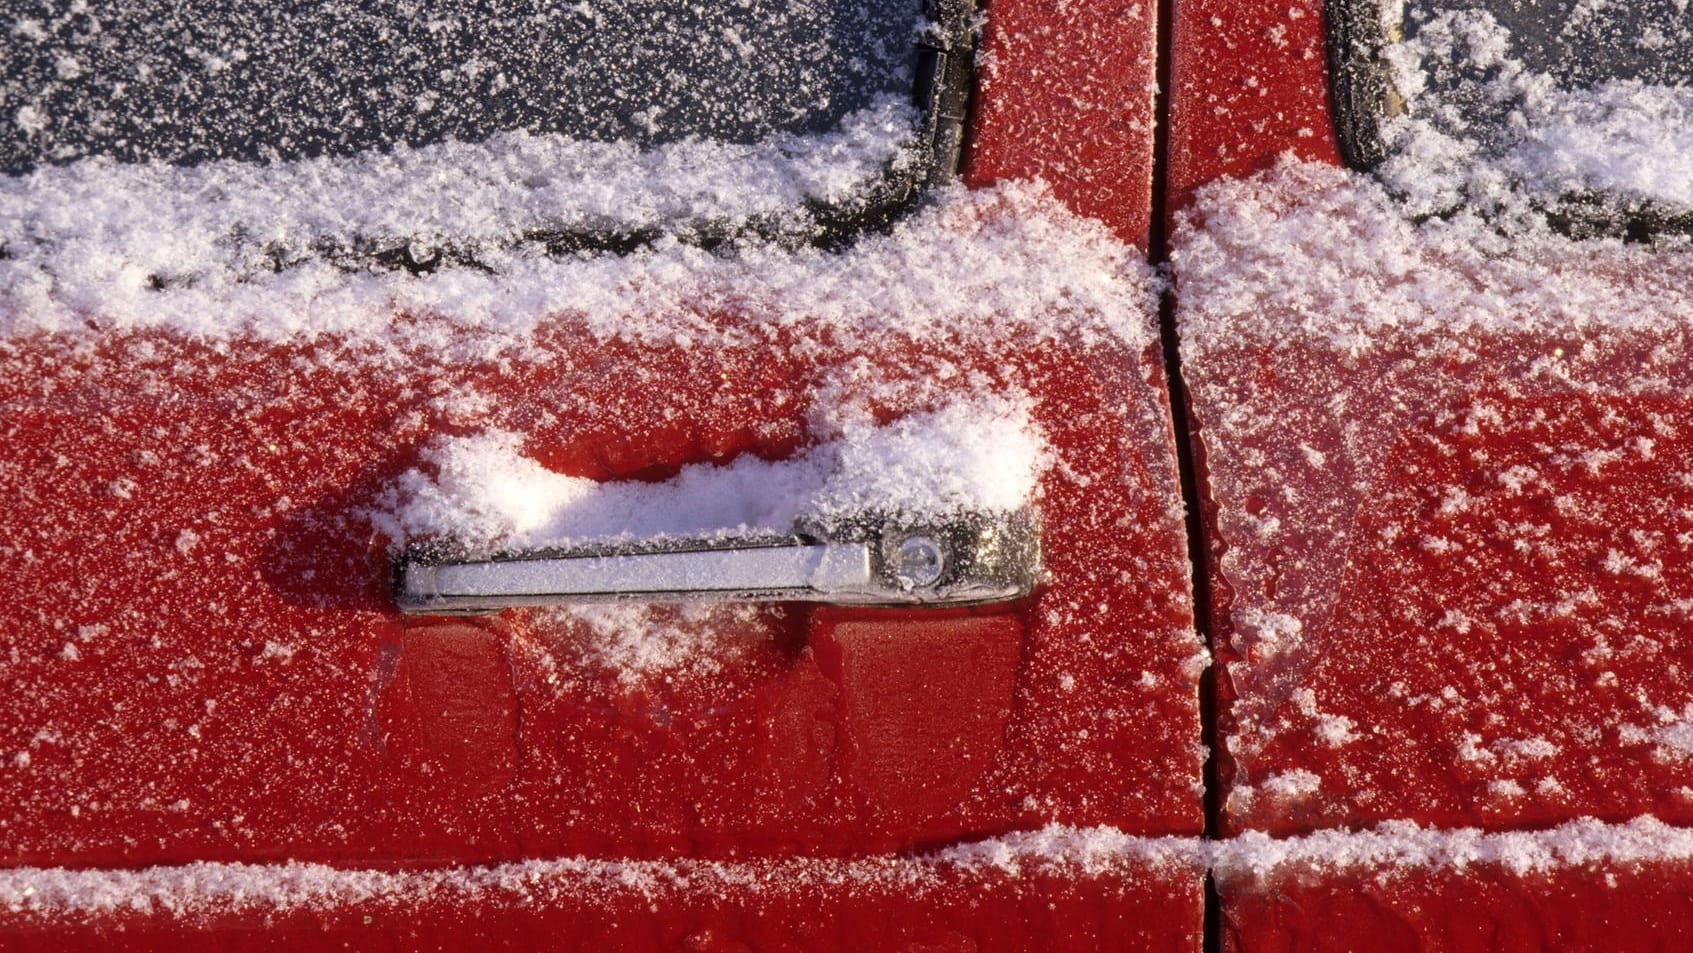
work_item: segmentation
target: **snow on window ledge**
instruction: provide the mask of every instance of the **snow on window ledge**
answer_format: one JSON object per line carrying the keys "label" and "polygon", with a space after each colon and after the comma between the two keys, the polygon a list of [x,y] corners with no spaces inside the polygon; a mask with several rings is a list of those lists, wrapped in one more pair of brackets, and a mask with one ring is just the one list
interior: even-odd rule
{"label": "snow on window ledge", "polygon": [[[1418,24],[1413,37],[1385,49],[1393,89],[1407,102],[1406,113],[1388,119],[1381,128],[1390,156],[1377,172],[1413,216],[1446,215],[1456,211],[1481,212],[1515,230],[1544,215],[1629,216],[1646,212],[1679,217],[1693,212],[1693,88],[1616,77],[1589,85],[1571,84],[1531,66],[1518,51],[1511,31],[1482,9],[1445,12]],[[1678,31],[1676,43],[1689,42],[1686,26],[1663,24]],[[1614,51],[1620,62],[1628,59],[1627,47]],[[1592,54],[1604,63],[1608,51],[1599,48]]]}
{"label": "snow on window ledge", "polygon": [[166,281],[186,281],[211,270],[245,278],[312,259],[326,247],[367,248],[410,247],[421,260],[441,246],[470,248],[497,264],[504,248],[526,233],[672,231],[709,224],[733,228],[758,218],[802,218],[806,202],[845,203],[866,190],[886,172],[916,162],[917,111],[896,95],[849,115],[834,131],[808,136],[785,134],[747,145],[694,138],[643,150],[630,142],[597,142],[519,131],[499,133],[482,142],[448,142],[340,157],[265,163],[223,160],[192,166],[90,159],[0,178],[0,227],[13,257],[48,271],[115,258]]}
{"label": "snow on window ledge", "polygon": [[[598,338],[685,345],[706,344],[783,325],[827,329],[846,344],[889,335],[964,338],[984,327],[1087,340],[1098,334],[1137,346],[1152,342],[1157,280],[1139,250],[1115,238],[1101,224],[1072,214],[1040,184],[1008,183],[984,190],[947,189],[884,235],[869,235],[839,252],[749,242],[713,253],[671,240],[625,255],[552,256],[515,250],[493,271],[448,266],[426,276],[398,272],[352,273],[312,260],[280,271],[242,268],[247,259],[220,246],[216,229],[151,249],[152,229],[107,231],[97,216],[65,196],[32,199],[28,216],[14,217],[6,234],[40,234],[41,240],[8,244],[10,258],[0,258],[0,339],[43,334],[102,335],[155,331],[211,342],[245,339],[294,344],[332,336],[362,350],[404,359],[406,349],[425,349],[455,361],[473,361],[532,350],[536,332],[560,323],[580,326]],[[122,193],[113,202],[139,205],[131,222],[145,220],[147,199]]]}

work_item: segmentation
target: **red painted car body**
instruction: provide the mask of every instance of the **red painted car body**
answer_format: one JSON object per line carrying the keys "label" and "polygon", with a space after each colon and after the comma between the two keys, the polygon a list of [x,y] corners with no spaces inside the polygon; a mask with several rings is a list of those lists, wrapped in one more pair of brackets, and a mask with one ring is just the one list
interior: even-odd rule
{"label": "red painted car body", "polygon": [[[1196,187],[1263,174],[1280,184],[1257,193],[1283,221],[1326,222],[1326,231],[1271,248],[1283,232],[1226,248],[1236,266],[1263,277],[1257,300],[1226,306],[1175,252],[1178,322],[1204,499],[1212,647],[1219,663],[1217,822],[1220,835],[1314,836],[1379,828],[1405,831],[1541,832],[1523,856],[1484,850],[1438,863],[1334,840],[1331,855],[1260,866],[1261,857],[1217,864],[1224,943],[1232,949],[1675,949],[1693,942],[1686,916],[1687,870],[1674,829],[1653,828],[1634,853],[1556,847],[1581,819],[1689,821],[1688,762],[1647,737],[1684,703],[1690,640],[1686,483],[1676,462],[1689,408],[1683,278],[1653,268],[1651,257],[1602,248],[1555,256],[1528,244],[1481,265],[1429,256],[1390,276],[1389,251],[1336,268],[1350,286],[1327,300],[1297,278],[1321,267],[1331,248],[1371,248],[1394,228],[1350,219],[1345,174],[1273,173],[1287,154],[1312,163],[1340,164],[1328,103],[1322,4],[1179,0],[1174,24],[1169,211],[1195,209],[1187,227],[1202,232],[1227,206],[1192,201]],[[1398,328],[1351,322],[1353,302],[1448,273],[1490,295],[1508,280],[1473,268],[1509,270],[1523,303],[1492,328],[1440,323],[1412,304]],[[1535,283],[1555,276],[1582,281],[1599,300],[1633,299],[1628,317],[1536,311]],[[1540,850],[1563,853],[1549,866],[1523,858]]]}
{"label": "red painted car body", "polygon": [[[1201,925],[1203,867],[1152,859],[1088,871],[933,859],[936,851],[1053,823],[1195,838],[1203,830],[1197,682],[1204,661],[1195,638],[1165,381],[1156,339],[888,335],[858,343],[797,319],[739,346],[627,341],[561,326],[521,358],[472,362],[408,352],[373,373],[346,342],[200,344],[167,332],[29,337],[4,348],[5,470],[9,649],[0,732],[4,863],[36,878],[15,890],[0,934],[7,948],[918,949],[1195,949]],[[587,658],[592,632],[540,612],[472,619],[402,618],[389,601],[389,545],[363,515],[433,435],[493,426],[521,434],[527,454],[556,472],[599,480],[664,480],[687,464],[789,456],[806,443],[822,385],[841,367],[875,381],[887,419],[924,407],[939,380],[1027,392],[1061,464],[1041,493],[1048,586],[1019,604],[952,610],[842,609],[797,605],[720,612],[703,623],[729,659],[709,677],[629,683]],[[978,92],[968,184],[1042,176],[1061,197],[1143,247],[1151,212],[1156,17],[1140,3],[1095,3],[1079,16],[1015,1],[998,6],[983,44],[993,64]],[[85,889],[66,905],[39,904],[58,867],[100,877],[189,875],[137,904],[105,904]],[[455,390],[493,395],[491,409],[463,411],[439,400]],[[1153,328],[1151,296],[1138,313],[1104,318]],[[701,314],[705,325],[735,326],[734,312]]]}
{"label": "red painted car body", "polygon": [[[1675,307],[1633,328],[1567,322],[1451,334],[1416,325],[1332,335],[1345,304],[1275,296],[1310,264],[1282,249],[1223,248],[1258,274],[1258,291],[1223,307],[1183,257],[1207,231],[1207,194],[1280,173],[1286,216],[1322,213],[1347,185],[1331,121],[1322,0],[1042,3],[1002,0],[988,11],[964,179],[970,187],[1038,177],[1071,209],[1143,249],[1171,230],[1173,291],[1205,583],[1200,612],[1216,662],[1203,695],[1164,355],[1156,343],[1102,335],[839,338],[802,322],[736,347],[620,341],[559,329],[539,359],[469,365],[415,353],[376,379],[327,344],[209,346],[149,332],[88,344],[45,336],[4,345],[4,578],[11,639],[0,728],[3,864],[25,871],[0,932],[6,948],[410,948],[998,950],[1200,949],[1207,902],[1212,940],[1231,949],[1680,949],[1693,942],[1683,825],[1693,824],[1693,765],[1653,733],[1679,725],[1693,635],[1685,442],[1693,432],[1692,371]],[[600,480],[663,480],[690,463],[786,458],[807,444],[822,382],[851,365],[900,397],[876,408],[885,418],[923,409],[937,379],[1027,393],[1060,461],[1041,488],[1049,585],[1019,604],[936,611],[785,606],[722,614],[706,624],[736,652],[711,678],[629,684],[584,662],[591,633],[536,613],[461,620],[401,618],[388,604],[389,545],[360,516],[435,434],[492,426],[514,431],[550,470]],[[1667,281],[1624,254],[1575,262],[1519,261],[1520,275],[1569,268],[1602,292],[1639,295]],[[506,398],[468,416],[437,398],[466,387]],[[1026,838],[1051,822],[1097,831],[1091,846]],[[1369,246],[1372,233],[1340,224],[1310,242]],[[1211,723],[1213,778],[1202,778],[1202,721]],[[126,484],[139,466],[157,474],[142,495]],[[1289,154],[1320,169],[1275,173]]]}

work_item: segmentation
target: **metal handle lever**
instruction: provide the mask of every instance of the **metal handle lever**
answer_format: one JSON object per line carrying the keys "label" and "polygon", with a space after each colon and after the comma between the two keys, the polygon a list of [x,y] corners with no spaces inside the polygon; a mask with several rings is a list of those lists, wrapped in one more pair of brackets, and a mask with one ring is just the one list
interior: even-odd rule
{"label": "metal handle lever", "polygon": [[1039,579],[1039,535],[1030,513],[1020,510],[1007,512],[962,511],[939,519],[877,513],[798,525],[790,535],[652,541],[620,545],[502,552],[477,557],[438,543],[413,546],[402,553],[395,571],[395,601],[400,611],[413,614],[456,614],[490,612],[508,607],[615,601],[798,601],[869,605],[943,605],[1006,600],[1028,595]]}

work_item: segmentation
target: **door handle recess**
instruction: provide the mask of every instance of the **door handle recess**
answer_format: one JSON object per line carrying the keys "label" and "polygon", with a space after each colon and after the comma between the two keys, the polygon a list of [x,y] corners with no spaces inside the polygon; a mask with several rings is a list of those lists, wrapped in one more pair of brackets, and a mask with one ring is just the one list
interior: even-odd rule
{"label": "door handle recess", "polygon": [[478,556],[450,543],[430,542],[407,547],[398,560],[394,580],[396,607],[408,614],[471,614],[513,607],[595,602],[790,601],[864,605],[952,605],[1011,600],[1029,594],[1040,579],[1040,550],[1037,526],[1029,511],[968,511],[937,518],[878,512],[828,520],[803,520],[788,534],[669,539],[576,547],[502,551]]}

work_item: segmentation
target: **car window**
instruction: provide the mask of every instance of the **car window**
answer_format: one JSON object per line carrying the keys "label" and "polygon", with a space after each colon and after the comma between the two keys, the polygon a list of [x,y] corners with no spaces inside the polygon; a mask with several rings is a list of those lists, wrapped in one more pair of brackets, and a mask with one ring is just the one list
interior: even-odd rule
{"label": "car window", "polygon": [[1448,214],[1464,208],[1500,217],[1519,215],[1532,204],[1554,224],[1576,232],[1659,231],[1693,224],[1693,186],[1678,169],[1693,146],[1693,20],[1683,0],[1402,0],[1395,2],[1341,2],[1331,12],[1331,69],[1339,139],[1351,164],[1374,168],[1420,214]]}
{"label": "car window", "polygon": [[[550,222],[533,213],[506,224],[515,235],[539,233],[568,246],[625,244],[679,222],[697,236],[721,236],[782,211],[742,196],[793,191],[781,204],[808,209],[811,217],[861,219],[867,208],[908,196],[885,179],[919,180],[936,164],[950,168],[955,150],[937,158],[926,125],[935,85],[936,50],[957,46],[969,19],[962,5],[911,0],[693,3],[676,0],[584,0],[576,2],[461,0],[231,4],[209,0],[24,0],[0,20],[0,58],[9,64],[0,86],[0,171],[13,175],[104,161],[184,167],[248,162],[269,167],[322,159],[336,175],[373,156],[398,156],[403,177],[438,175],[435,192],[449,192],[520,151],[577,191],[576,200],[550,193],[529,204],[560,209]],[[539,175],[525,169],[508,191],[531,189]],[[953,62],[951,81],[963,83],[962,61]],[[331,236],[331,243],[359,244],[359,237]],[[353,190],[389,188],[376,181]]]}
{"label": "car window", "polygon": [[537,0],[388,0],[302,4],[230,4],[217,0],[91,0],[75,4],[29,0],[13,6],[3,42],[8,69],[0,107],[14,119],[3,142],[6,171],[101,154],[128,161],[196,162],[214,158],[284,159],[351,153],[375,146],[480,139],[511,128],[649,145],[694,136],[745,143],[779,132],[824,132],[880,96],[910,90],[923,11],[918,0],[792,4],[784,0],[700,4],[658,0],[597,0],[572,4]]}

